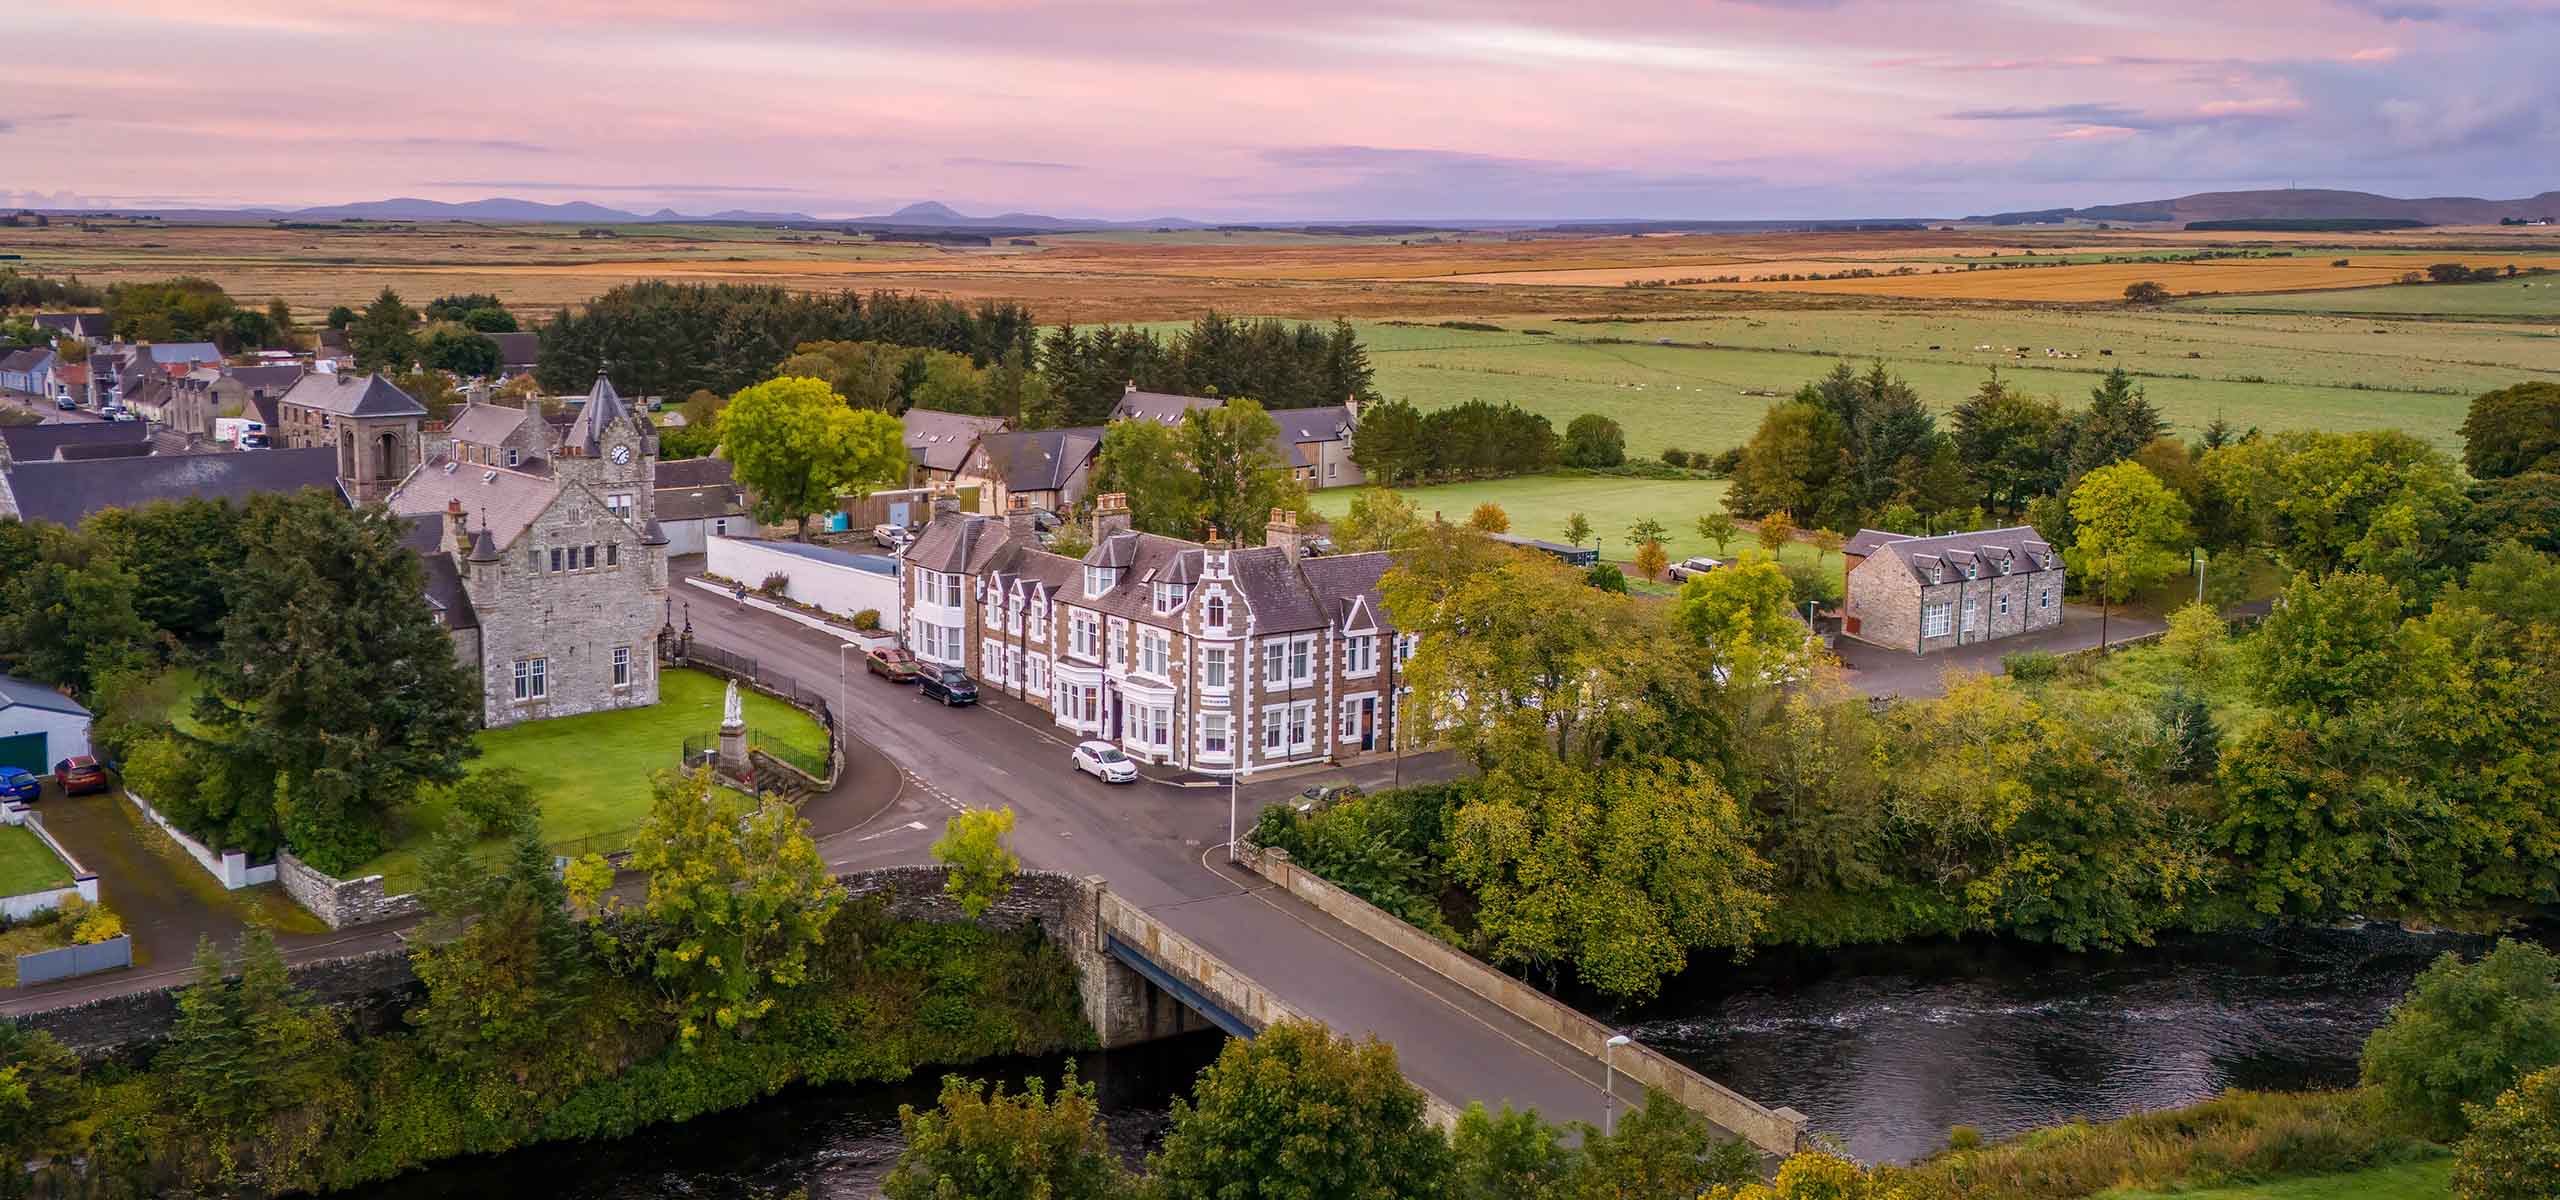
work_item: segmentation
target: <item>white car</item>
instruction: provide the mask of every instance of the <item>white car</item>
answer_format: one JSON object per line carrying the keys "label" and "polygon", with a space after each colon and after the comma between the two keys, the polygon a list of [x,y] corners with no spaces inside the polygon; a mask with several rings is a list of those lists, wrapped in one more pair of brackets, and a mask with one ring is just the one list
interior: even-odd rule
{"label": "white car", "polygon": [[1072,765],[1078,770],[1090,774],[1107,783],[1133,783],[1139,777],[1134,764],[1119,748],[1102,741],[1089,740],[1077,744],[1071,756]]}
{"label": "white car", "polygon": [[1669,567],[1667,573],[1672,582],[1683,582],[1692,575],[1702,575],[1729,565],[1725,562],[1711,557],[1699,556],[1684,560]]}

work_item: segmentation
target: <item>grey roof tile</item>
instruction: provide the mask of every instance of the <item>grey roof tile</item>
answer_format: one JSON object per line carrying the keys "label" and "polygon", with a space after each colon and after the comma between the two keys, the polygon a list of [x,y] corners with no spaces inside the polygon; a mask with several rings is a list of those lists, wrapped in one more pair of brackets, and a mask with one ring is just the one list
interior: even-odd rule
{"label": "grey roof tile", "polygon": [[301,378],[281,399],[284,404],[306,407],[340,416],[372,417],[425,416],[426,410],[420,403],[378,373],[357,377],[344,374],[314,373]]}
{"label": "grey roof tile", "polygon": [[311,486],[337,495],[335,450],[324,447],[235,453],[164,455],[82,462],[26,462],[7,468],[8,482],[24,518],[74,525],[91,512],[109,508],[133,507],[155,501],[194,498],[242,500],[260,493],[292,493]]}
{"label": "grey roof tile", "polygon": [[500,550],[508,549],[557,497],[561,486],[556,479],[510,469],[463,463],[439,455],[429,459],[400,484],[386,501],[395,514],[444,513],[450,500],[459,500],[470,515],[471,528],[488,531]]}

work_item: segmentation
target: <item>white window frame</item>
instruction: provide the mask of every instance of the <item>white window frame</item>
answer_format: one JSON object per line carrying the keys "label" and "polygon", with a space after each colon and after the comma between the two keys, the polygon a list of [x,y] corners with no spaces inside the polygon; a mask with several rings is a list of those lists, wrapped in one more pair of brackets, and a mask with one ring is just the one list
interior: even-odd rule
{"label": "white window frame", "polygon": [[1367,634],[1345,635],[1344,642],[1345,673],[1350,676],[1363,677],[1376,673],[1376,636]]}
{"label": "white window frame", "polygon": [[1086,597],[1099,597],[1113,590],[1119,583],[1120,568],[1087,565],[1084,569],[1084,584]]}
{"label": "white window frame", "polygon": [[534,656],[513,661],[513,694],[516,702],[527,703],[546,700],[548,693],[548,669],[547,656]]}
{"label": "white window frame", "polygon": [[1005,646],[1003,642],[993,637],[985,637],[982,642],[981,677],[1000,683],[1006,681],[1003,669]]}
{"label": "white window frame", "polygon": [[1231,656],[1229,647],[1220,645],[1204,647],[1202,653],[1201,685],[1204,690],[1222,693],[1230,689]]}
{"label": "white window frame", "polygon": [[1924,638],[1947,636],[1954,629],[1953,603],[1949,601],[1924,601],[1922,607],[1922,628],[1921,633]]}
{"label": "white window frame", "polygon": [[1199,752],[1200,757],[1207,760],[1226,761],[1232,756],[1232,733],[1230,715],[1224,712],[1202,713]]}
{"label": "white window frame", "polygon": [[1094,660],[1099,660],[1101,625],[1099,615],[1083,610],[1075,610],[1070,613],[1070,631],[1069,648],[1071,656]]}
{"label": "white window frame", "polygon": [[1047,655],[1032,650],[1024,655],[1024,666],[1023,687],[1028,692],[1043,695],[1047,694],[1050,682]]}
{"label": "white window frame", "polygon": [[1312,683],[1315,677],[1314,647],[1315,639],[1311,636],[1292,639],[1289,645],[1289,676],[1292,686],[1302,686]]}
{"label": "white window frame", "polygon": [[2050,608],[2052,593],[2050,588],[2043,588],[2038,591],[2038,609]]}
{"label": "white window frame", "polygon": [[1997,615],[2006,616],[2011,612],[2011,596],[2004,592],[1997,595]]}
{"label": "white window frame", "polygon": [[1171,638],[1170,631],[1152,627],[1140,627],[1138,631],[1136,659],[1133,669],[1136,673],[1162,678],[1168,675]]}
{"label": "white window frame", "polygon": [[1263,642],[1263,679],[1267,687],[1284,687],[1287,683],[1287,646],[1285,642],[1274,639]]}
{"label": "white window frame", "polygon": [[1222,631],[1227,627],[1229,606],[1222,593],[1212,592],[1204,601],[1203,618],[1204,627],[1213,630]]}
{"label": "white window frame", "polygon": [[615,646],[612,651],[612,661],[613,687],[618,690],[627,689],[635,683],[634,658],[631,646]]}

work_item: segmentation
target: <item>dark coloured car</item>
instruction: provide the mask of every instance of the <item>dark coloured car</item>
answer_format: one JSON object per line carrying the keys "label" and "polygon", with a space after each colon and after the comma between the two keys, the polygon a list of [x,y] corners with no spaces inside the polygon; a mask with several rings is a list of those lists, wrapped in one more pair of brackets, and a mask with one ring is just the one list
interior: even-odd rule
{"label": "dark coloured car", "polygon": [[910,651],[893,647],[878,647],[864,653],[866,670],[893,683],[915,683],[920,675],[916,659]]}
{"label": "dark coloured car", "polygon": [[1302,812],[1320,811],[1362,795],[1361,789],[1351,784],[1314,785],[1302,791],[1294,803],[1296,808]]}
{"label": "dark coloured car", "polygon": [[938,668],[921,671],[919,678],[919,691],[922,696],[936,700],[947,706],[975,704],[979,699],[977,687],[965,672],[957,668]]}
{"label": "dark coloured car", "polygon": [[37,776],[20,767],[0,767],[0,800],[33,803],[41,796],[41,784]]}
{"label": "dark coloured car", "polygon": [[83,755],[62,760],[56,764],[54,771],[55,782],[65,796],[103,792],[112,788],[112,781],[105,767],[93,757]]}

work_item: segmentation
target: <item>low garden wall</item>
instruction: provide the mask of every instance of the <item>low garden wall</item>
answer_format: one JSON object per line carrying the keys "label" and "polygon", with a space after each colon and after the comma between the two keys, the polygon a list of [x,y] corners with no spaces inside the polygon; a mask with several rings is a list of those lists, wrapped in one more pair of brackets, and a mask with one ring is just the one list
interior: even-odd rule
{"label": "low garden wall", "polygon": [[214,851],[176,827],[141,797],[130,789],[121,789],[125,797],[148,819],[166,833],[192,858],[227,889],[233,890],[276,881],[278,877],[278,863],[251,864],[244,853],[237,851]]}
{"label": "low garden wall", "polygon": [[14,922],[60,907],[64,895],[76,894],[92,905],[100,899],[98,875],[88,870],[44,828],[39,814],[22,804],[13,802],[0,807],[0,823],[25,827],[63,863],[73,882],[70,887],[52,888],[0,898],[0,916]]}
{"label": "low garden wall", "polygon": [[385,895],[384,876],[378,874],[343,881],[318,870],[287,851],[280,854],[275,876],[290,896],[334,930],[421,915],[424,907],[415,894]]}
{"label": "low garden wall", "polygon": [[[1528,985],[1419,930],[1291,862],[1286,851],[1246,843],[1240,855],[1249,868],[1281,888],[1516,1017],[1555,1036],[1597,1061],[1607,1054],[1605,1044],[1615,1031]],[[1644,1086],[1658,1088],[1722,1128],[1739,1135],[1766,1153],[1792,1154],[1805,1139],[1807,1118],[1790,1108],[1768,1108],[1639,1043],[1628,1043],[1611,1056],[1619,1073]]]}
{"label": "low garden wall", "polygon": [[[178,977],[161,986],[23,1014],[11,1018],[22,1028],[45,1031],[83,1058],[96,1060],[163,1040],[175,1023],[177,993],[192,981],[192,972],[177,972]],[[352,956],[311,961],[288,968],[292,983],[332,1007],[387,1015],[406,1005],[416,983],[405,949],[393,947]]]}

